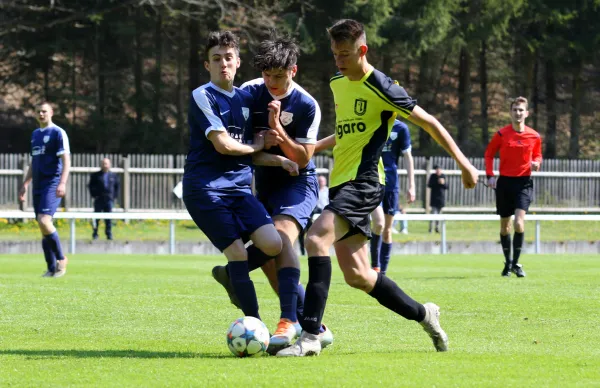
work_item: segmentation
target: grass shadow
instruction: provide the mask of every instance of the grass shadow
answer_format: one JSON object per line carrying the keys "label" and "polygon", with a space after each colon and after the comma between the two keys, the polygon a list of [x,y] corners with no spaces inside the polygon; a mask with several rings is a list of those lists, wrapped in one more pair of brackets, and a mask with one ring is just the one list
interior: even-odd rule
{"label": "grass shadow", "polygon": [[173,352],[150,351],[125,349],[119,350],[80,350],[76,349],[50,350],[36,350],[14,349],[8,350],[0,350],[0,355],[10,355],[25,356],[29,358],[60,358],[64,357],[73,358],[124,358],[147,359],[170,359],[181,358],[185,359],[192,358],[210,358],[214,359],[225,358],[232,358],[230,354],[218,353]]}

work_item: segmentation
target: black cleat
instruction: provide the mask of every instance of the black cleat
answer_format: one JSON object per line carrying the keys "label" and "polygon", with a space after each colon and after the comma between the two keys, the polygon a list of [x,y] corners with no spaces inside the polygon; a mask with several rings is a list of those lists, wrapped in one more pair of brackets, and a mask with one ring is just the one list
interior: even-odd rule
{"label": "black cleat", "polygon": [[517,264],[512,266],[511,271],[512,272],[518,277],[521,278],[521,277],[525,277],[526,275],[522,268],[522,266],[521,264]]}
{"label": "black cleat", "polygon": [[511,263],[509,262],[507,263],[505,262],[504,268],[501,273],[502,276],[505,277],[510,277],[511,273]]}
{"label": "black cleat", "polygon": [[215,266],[212,270],[212,275],[214,279],[224,287],[228,294],[231,303],[239,309],[241,309],[241,305],[239,300],[232,285],[231,284],[230,279],[225,266]]}

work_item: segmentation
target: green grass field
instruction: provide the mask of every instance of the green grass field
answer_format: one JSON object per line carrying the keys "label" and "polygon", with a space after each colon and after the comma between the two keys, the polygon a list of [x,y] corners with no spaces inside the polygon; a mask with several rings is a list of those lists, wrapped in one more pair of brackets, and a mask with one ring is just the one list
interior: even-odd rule
{"label": "green grass field", "polygon": [[[543,221],[541,225],[541,237],[543,241],[596,241],[600,235],[600,222]],[[118,241],[167,241],[169,237],[169,221],[133,221],[128,224],[120,221],[114,227],[114,239]],[[447,222],[447,238],[451,241],[499,241],[499,222],[459,221]],[[10,224],[0,218],[0,241],[11,241],[34,240],[39,239],[39,231],[36,223],[32,221],[22,224]],[[410,221],[409,226],[409,235],[393,234],[394,241],[402,242],[413,241],[440,241],[440,235],[435,233],[428,233],[428,222]],[[207,241],[206,237],[199,230],[192,221],[182,221],[176,223],[176,239],[180,241]],[[78,240],[91,240],[92,229],[89,221],[82,220],[77,222],[76,229],[76,236]],[[55,220],[60,234],[64,240],[69,236],[69,221],[62,219]],[[534,241],[534,234],[535,222],[526,222],[526,241]],[[100,238],[104,240],[104,224],[100,226]]]}
{"label": "green grass field", "polygon": [[[443,386],[598,386],[600,382],[600,337],[597,330],[600,317],[600,264],[599,256],[524,256],[528,278],[500,278],[501,262],[500,256],[394,256],[389,275],[418,301],[434,301],[442,307],[442,324],[450,338],[450,352],[436,354],[428,337],[416,323],[403,320],[368,296],[345,285],[339,269],[335,266],[325,321],[336,335],[334,345],[324,350],[319,358],[281,359],[274,357],[238,359],[229,354],[224,337],[229,323],[241,315],[210,276],[211,267],[223,261],[222,257],[73,255],[66,278],[41,278],[45,263],[40,255],[0,255],[0,386],[100,386],[104,387],[261,386]],[[262,273],[253,273],[263,319],[272,330],[278,318],[278,302]]]}

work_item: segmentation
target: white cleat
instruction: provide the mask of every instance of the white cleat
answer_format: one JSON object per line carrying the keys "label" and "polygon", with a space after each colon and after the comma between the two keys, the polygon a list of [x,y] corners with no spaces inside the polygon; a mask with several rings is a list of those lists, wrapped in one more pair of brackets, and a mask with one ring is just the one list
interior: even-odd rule
{"label": "white cleat", "polygon": [[321,349],[321,345],[320,341],[319,336],[303,332],[299,339],[293,345],[279,351],[276,355],[278,357],[294,357],[315,356],[319,356]]}
{"label": "white cleat", "polygon": [[65,275],[67,271],[68,257],[64,256],[63,260],[58,260],[57,263],[57,271],[54,273],[53,277],[57,278],[61,277]]}
{"label": "white cleat", "polygon": [[441,327],[439,322],[440,310],[438,306],[433,303],[426,303],[423,305],[426,311],[426,315],[424,320],[420,324],[432,339],[434,346],[438,352],[444,352],[448,350],[448,336]]}
{"label": "white cleat", "polygon": [[279,322],[276,330],[274,334],[270,339],[268,348],[267,349],[267,353],[274,355],[279,351],[283,349],[292,345],[294,339],[298,336],[296,328],[294,323],[287,319],[282,318]]}
{"label": "white cleat", "polygon": [[321,350],[332,344],[334,339],[333,334],[329,328],[323,324],[322,323],[322,328],[324,328],[324,331],[319,333],[318,337],[319,337],[320,342],[321,346]]}

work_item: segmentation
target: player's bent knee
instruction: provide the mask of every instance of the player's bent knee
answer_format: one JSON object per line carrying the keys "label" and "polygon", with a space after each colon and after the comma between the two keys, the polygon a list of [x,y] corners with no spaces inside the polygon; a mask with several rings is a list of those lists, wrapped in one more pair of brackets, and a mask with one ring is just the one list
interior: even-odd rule
{"label": "player's bent knee", "polygon": [[352,287],[358,289],[362,290],[366,290],[370,288],[369,282],[365,274],[357,270],[353,270],[344,272],[344,278],[347,284]]}

